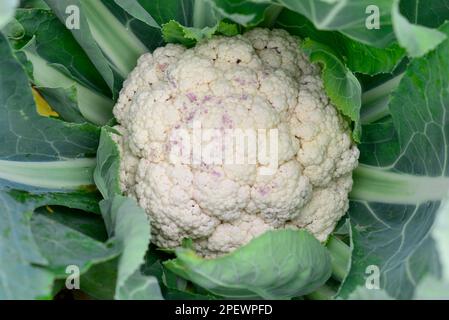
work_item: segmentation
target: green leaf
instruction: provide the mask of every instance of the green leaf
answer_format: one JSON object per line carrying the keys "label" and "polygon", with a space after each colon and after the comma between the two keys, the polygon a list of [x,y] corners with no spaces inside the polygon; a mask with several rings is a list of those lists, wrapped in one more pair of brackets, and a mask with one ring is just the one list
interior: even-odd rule
{"label": "green leaf", "polygon": [[425,26],[433,28],[438,28],[448,19],[449,15],[449,0],[433,0],[431,1],[413,0],[400,1],[400,11],[411,23]]}
{"label": "green leaf", "polygon": [[351,71],[361,73],[372,75],[390,72],[395,68],[404,56],[405,51],[396,44],[393,44],[385,48],[378,48],[358,42],[338,32],[332,31],[325,31],[316,29],[312,22],[302,15],[292,11],[284,9],[279,15],[276,20],[275,27],[279,27],[289,31],[290,34],[296,35],[304,39],[309,38],[315,41],[326,45],[330,47],[338,53],[342,60]]}
{"label": "green leaf", "polygon": [[129,276],[123,286],[121,286],[116,294],[116,299],[123,300],[163,300],[163,296],[162,296],[158,281],[155,277],[143,275],[140,270],[136,270],[131,276]]}
{"label": "green leaf", "polygon": [[391,6],[391,0],[377,0],[374,5],[378,8],[380,28],[367,28],[367,22],[370,22],[371,11],[367,11],[373,3],[371,0],[328,1],[324,0],[317,1],[313,0],[298,1],[294,0],[279,0],[275,2],[281,3],[289,9],[305,15],[319,30],[336,30],[357,41],[377,47],[384,47],[390,45],[394,38],[391,22],[390,12]]}
{"label": "green leaf", "polygon": [[[111,137],[113,129],[108,127],[102,127],[100,144],[97,155],[98,164],[94,174],[94,178],[98,188],[105,199],[100,202],[100,206],[102,214],[110,240],[121,254],[117,263],[117,277],[114,298],[119,299],[162,299],[162,297],[158,283],[152,276],[147,276],[141,273],[140,268],[144,261],[145,254],[150,243],[151,228],[145,211],[139,207],[135,200],[121,195],[119,184],[119,170],[120,156],[118,147]],[[92,291],[96,291],[93,285]]]}
{"label": "green leaf", "polygon": [[414,298],[419,299],[445,300],[449,299],[449,254],[447,249],[449,245],[449,237],[447,232],[449,225],[449,202],[446,198],[438,213],[432,232],[432,236],[435,241],[436,249],[437,247],[438,257],[442,267],[441,277],[429,275],[424,278],[419,284],[416,289],[416,292]]}
{"label": "green leaf", "polygon": [[[98,142],[98,129],[90,125],[68,124],[58,120],[42,117],[38,115],[25,72],[14,56],[5,38],[0,33],[0,87],[3,93],[0,97],[0,131],[2,135],[0,149],[1,166],[0,195],[0,218],[2,222],[0,229],[0,261],[0,298],[9,299],[25,299],[50,298],[52,294],[52,284],[55,275],[47,269],[54,262],[53,257],[42,255],[41,248],[37,246],[32,234],[30,221],[35,208],[49,204],[60,205],[91,211],[98,211],[98,195],[91,189],[94,160],[81,158],[95,153]],[[11,188],[20,188],[29,192],[11,190]],[[50,189],[55,193],[47,193]]]}
{"label": "green leaf", "polygon": [[147,12],[144,9],[137,0],[114,0],[116,4],[123,8],[124,10],[134,17],[138,19],[152,27],[156,28],[160,28],[159,24],[155,21],[151,15]]}
{"label": "green leaf", "polygon": [[391,0],[377,0],[375,5],[379,8],[379,14],[380,28],[368,29],[365,23],[370,20],[371,11],[367,13],[367,8],[374,3],[369,0],[332,1],[320,0],[306,0],[302,1],[292,0],[268,0],[264,1],[254,0],[234,0],[231,2],[224,0],[220,0],[216,1],[208,0],[214,8],[221,16],[232,20],[245,26],[254,26],[262,22],[265,14],[270,5],[281,5],[290,10],[303,15],[309,19],[318,30],[335,30],[340,32],[350,38],[363,43],[377,47],[385,47],[391,44],[394,39],[394,35],[391,24]]}
{"label": "green leaf", "polygon": [[55,15],[48,10],[34,9],[19,9],[16,15],[17,20],[25,31],[25,37],[15,44],[15,48],[21,52],[25,53],[26,59],[22,59],[31,66],[30,76],[34,84],[42,95],[54,110],[59,114],[60,118],[67,121],[80,123],[88,121],[102,125],[108,122],[112,117],[113,101],[106,96],[111,94],[102,78],[67,28],[59,22]]}
{"label": "green leaf", "polygon": [[60,204],[64,201],[58,201],[59,205],[47,205],[45,207],[41,207],[35,210],[35,214],[44,214],[46,218],[50,219],[55,223],[64,227],[66,227],[99,242],[103,243],[107,241],[108,237],[103,220],[100,213],[97,200],[97,210],[93,211],[88,208],[85,208],[81,205],[77,205],[75,209],[67,200],[62,207]]}
{"label": "green leaf", "polygon": [[350,300],[394,300],[386,291],[377,289],[368,289],[365,287],[359,286],[361,287],[358,287],[351,293],[347,299]]}
{"label": "green leaf", "polygon": [[16,12],[16,18],[25,31],[24,41],[29,42],[33,37],[35,42],[35,53],[50,65],[63,66],[60,70],[73,80],[85,87],[106,95],[110,95],[110,91],[106,83],[86,54],[71,33],[62,22],[61,23],[53,12],[49,10],[39,9],[18,9]]}
{"label": "green leaf", "polygon": [[14,17],[14,12],[16,8],[19,4],[19,0],[3,0],[0,4],[0,29],[1,29],[8,24],[7,23]]}
{"label": "green leaf", "polygon": [[0,159],[33,161],[52,160],[84,157],[94,155],[98,145],[99,129],[89,124],[71,124],[38,115],[27,77],[21,65],[15,58],[5,37],[0,33],[0,79],[0,87],[4,93],[0,95]]}
{"label": "green leaf", "polygon": [[[174,0],[166,0],[162,4],[160,0],[139,0],[139,3],[142,7],[142,11],[146,11],[157,23],[158,27],[153,27],[134,16],[125,10],[114,1],[104,0],[100,0],[122,25],[126,26],[128,32],[132,32],[137,38],[150,52],[163,45],[162,35],[160,25],[168,21],[173,18],[171,14],[178,18],[178,11],[170,11],[178,8],[179,4],[173,4]],[[165,13],[167,13],[170,17],[166,20],[160,20],[165,18]],[[152,8],[149,11],[148,7]],[[179,2],[184,2],[184,0]]]}
{"label": "green leaf", "polygon": [[219,15],[223,17],[227,18],[240,24],[244,26],[254,26],[260,23],[264,20],[265,12],[268,8],[269,4],[263,2],[271,2],[269,1],[258,1],[236,0],[231,1],[223,0],[199,0],[202,1],[206,1],[213,9]]}
{"label": "green leaf", "polygon": [[88,121],[98,125],[103,125],[113,118],[112,111],[114,102],[105,96],[76,82],[66,75],[68,73],[64,66],[55,64],[50,64],[44,60],[32,49],[33,45],[29,44],[27,47],[22,49],[32,67],[32,79],[38,90],[54,110],[57,111],[61,118],[67,121],[82,123]]}
{"label": "green leaf", "polygon": [[446,35],[440,31],[422,26],[412,24],[403,16],[401,14],[399,10],[399,0],[395,0],[392,11],[392,17],[394,30],[397,38],[400,45],[405,48],[411,57],[420,57],[437,47],[440,43],[446,39]]}
{"label": "green leaf", "polygon": [[[93,207],[91,195],[84,193],[69,193],[37,194],[0,188],[0,219],[2,223],[0,227],[0,269],[0,299],[24,299],[51,298],[52,285],[55,275],[47,269],[53,261],[47,259],[46,252],[41,251],[42,247],[37,245],[31,229],[33,212],[36,208],[48,205],[61,205],[88,211]],[[93,203],[97,204],[98,198]]]}
{"label": "green leaf", "polygon": [[347,66],[351,71],[365,74],[374,75],[381,73],[388,73],[393,71],[398,65],[405,55],[405,51],[397,44],[393,44],[385,48],[380,48],[372,47],[350,39],[349,38],[344,39],[341,44],[345,47],[341,51]]}
{"label": "green leaf", "polygon": [[31,228],[33,235],[41,253],[45,257],[48,262],[45,268],[53,273],[56,277],[61,278],[67,277],[66,270],[67,266],[74,265],[79,268],[81,273],[85,272],[94,264],[109,260],[119,254],[105,244],[90,237],[77,230],[71,228],[70,223],[62,224],[58,222],[59,218],[55,218],[56,215],[64,215],[65,212],[61,213],[58,209],[53,207],[50,212],[47,210],[41,210],[34,214],[31,219]]}
{"label": "green leaf", "polygon": [[[66,8],[71,5],[79,9],[79,28],[73,28],[70,30],[77,41],[83,49],[104,79],[115,97],[120,89],[123,80],[136,65],[138,57],[146,51],[146,48],[134,34],[126,29],[126,27],[99,1],[71,0],[46,0],[46,2],[62,23],[65,23],[68,16],[66,13]],[[119,49],[116,44],[120,44]]]}
{"label": "green leaf", "polygon": [[5,192],[0,191],[0,219],[2,222],[0,226],[0,299],[26,299],[49,298],[51,295],[51,288],[53,281],[53,274],[36,265],[45,265],[49,263],[40,252],[31,233],[30,222],[31,215],[34,209],[32,204],[17,202],[15,198]]}
{"label": "green leaf", "polygon": [[198,42],[204,39],[209,39],[212,35],[221,34],[227,36],[236,36],[239,32],[239,27],[235,24],[229,23],[222,21],[218,22],[215,26],[211,27],[205,27],[201,29],[197,28],[183,26],[177,22],[172,20],[162,26],[162,33],[165,41],[169,43],[178,43],[182,44],[187,47],[192,47]]}
{"label": "green leaf", "polygon": [[286,299],[309,293],[321,286],[331,275],[330,257],[326,249],[311,235],[305,231],[281,230],[268,232],[253,240],[248,244],[227,255],[214,259],[204,259],[196,255],[192,250],[181,248],[176,250],[177,258],[163,263],[167,268],[178,275],[195,283],[215,294],[229,298],[245,298]]}
{"label": "green leaf", "polygon": [[116,287],[117,273],[117,268],[118,258],[102,263],[93,266],[85,273],[81,275],[80,282],[80,289],[86,293],[90,296],[95,299],[110,300],[114,299],[115,291]]}
{"label": "green leaf", "polygon": [[217,297],[203,289],[199,290],[182,278],[173,273],[162,265],[162,261],[173,258],[173,255],[169,254],[157,248],[153,245],[150,245],[150,247],[146,254],[144,263],[141,268],[142,275],[153,276],[157,278],[161,287],[161,291],[165,299],[170,300],[211,300]]}
{"label": "green leaf", "polygon": [[3,33],[10,39],[17,40],[19,40],[23,38],[25,34],[25,31],[23,27],[16,19],[12,19],[3,29]]}
{"label": "green leaf", "polygon": [[[177,22],[173,20],[169,21],[169,22],[162,25],[162,31],[163,37],[165,42],[170,43],[178,43],[183,45],[187,47],[192,47],[196,44],[196,40],[193,38],[188,38],[186,35],[186,28]],[[207,27],[205,31],[202,30],[197,31],[201,34],[201,32],[210,32],[210,28]]]}
{"label": "green leaf", "polygon": [[172,20],[178,21],[182,25],[189,26],[193,26],[193,18],[194,6],[199,1],[191,0],[139,0],[140,5],[150,14],[159,25],[166,23]]}
{"label": "green leaf", "polygon": [[148,219],[144,210],[138,206],[135,200],[119,195],[115,195],[114,197],[101,201],[100,206],[105,224],[112,241],[121,253],[118,263],[117,280],[115,295],[115,299],[162,299],[159,287],[157,283],[152,276],[145,276],[140,273],[140,267],[144,261],[144,257],[150,242],[150,225]]}
{"label": "green leaf", "polygon": [[108,127],[103,127],[101,130],[100,143],[97,154],[97,165],[94,172],[94,179],[97,187],[105,199],[108,199],[112,197],[116,194],[120,194],[119,175],[120,153],[117,145],[113,140],[111,136],[113,129]]}
{"label": "green leaf", "polygon": [[[94,117],[84,116],[81,112],[82,107],[78,105],[77,90],[75,85],[71,86],[66,88],[60,87],[55,88],[45,87],[35,87],[52,109],[58,114],[59,118],[68,122],[83,123],[87,120],[98,124],[105,123],[112,118],[112,106],[108,116],[104,117],[96,117],[97,113],[94,113]],[[40,73],[36,72],[35,79],[38,79]]]}
{"label": "green leaf", "polygon": [[[358,286],[365,284],[366,268],[371,265],[376,265],[380,271],[380,287],[394,298],[405,299],[413,297],[417,284],[427,276],[437,276],[441,273],[440,256],[431,232],[435,217],[447,195],[449,187],[449,150],[447,146],[449,139],[449,113],[447,109],[449,105],[449,77],[449,40],[445,40],[442,44],[422,58],[414,59],[394,92],[389,104],[389,108],[397,137],[386,135],[386,139],[380,139],[382,135],[372,135],[377,140],[369,142],[375,149],[375,163],[381,167],[361,166],[356,172],[349,214],[352,226],[354,247],[351,270],[342,287],[341,294],[345,298]],[[449,35],[449,25],[445,24],[440,30]],[[365,176],[359,174],[361,169]]]}
{"label": "green leaf", "polygon": [[360,157],[359,159],[361,163],[373,166],[380,167],[388,166],[394,163],[400,152],[400,145],[397,137],[397,133],[391,118],[387,120],[388,121],[364,125],[362,131],[363,132],[361,142],[359,146],[360,153]]}
{"label": "green leaf", "polygon": [[439,279],[435,277],[425,277],[420,283],[417,287],[415,297],[413,298],[420,300],[449,300],[449,282],[443,282]]}
{"label": "green leaf", "polygon": [[355,141],[360,141],[361,128],[360,121],[361,95],[361,86],[357,79],[344,65],[339,59],[337,55],[328,47],[312,40],[307,40],[303,43],[302,47],[309,56],[311,61],[322,65],[322,77],[324,84],[325,90],[331,101],[340,112],[354,122],[353,136]]}
{"label": "green leaf", "polygon": [[97,214],[99,215],[100,211],[98,203],[99,201],[99,195],[97,192],[89,191],[51,192],[48,193],[42,190],[35,190],[35,192],[12,189],[8,187],[0,186],[1,189],[7,192],[17,201],[22,203],[31,202],[37,203],[36,207],[47,205],[53,205],[64,206],[68,208],[77,209]]}
{"label": "green leaf", "polygon": [[234,36],[240,33],[239,26],[233,23],[231,23],[224,21],[220,21],[217,26],[216,34],[219,34],[230,37]]}

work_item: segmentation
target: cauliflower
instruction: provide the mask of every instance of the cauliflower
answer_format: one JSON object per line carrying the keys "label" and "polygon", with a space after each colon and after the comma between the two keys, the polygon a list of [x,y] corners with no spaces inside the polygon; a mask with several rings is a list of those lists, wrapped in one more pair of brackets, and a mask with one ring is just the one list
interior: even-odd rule
{"label": "cauliflower", "polygon": [[[258,29],[230,38],[216,35],[188,50],[180,45],[170,44],[143,55],[125,83],[113,111],[118,123],[117,130],[122,134],[115,137],[121,153],[121,188],[124,193],[135,198],[148,214],[152,225],[152,241],[160,247],[171,248],[179,246],[184,238],[191,238],[198,253],[208,258],[227,253],[245,244],[265,231],[276,228],[300,228],[308,230],[320,241],[325,241],[348,207],[348,194],[352,186],[352,171],[357,166],[359,151],[352,141],[349,127],[325,94],[318,67],[312,65],[300,49],[300,40],[283,30]],[[271,163],[267,156],[240,163],[194,161],[194,151],[180,147],[181,141],[173,137],[173,132],[181,129],[194,136],[195,123],[200,123],[202,129],[215,129],[206,138],[197,140],[202,150],[214,148],[225,130],[276,130],[275,145],[270,139],[268,149],[277,158],[271,175],[263,171]],[[171,157],[173,147],[178,147],[190,163]],[[262,148],[258,140],[256,150]]]}

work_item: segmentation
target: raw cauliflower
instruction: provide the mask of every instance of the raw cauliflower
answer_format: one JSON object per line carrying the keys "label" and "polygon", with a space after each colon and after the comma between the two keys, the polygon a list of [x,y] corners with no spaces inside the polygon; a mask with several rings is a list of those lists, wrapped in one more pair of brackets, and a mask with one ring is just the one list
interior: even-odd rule
{"label": "raw cauliflower", "polygon": [[[352,171],[357,166],[359,153],[357,147],[352,143],[350,129],[326,96],[320,76],[320,69],[310,63],[300,49],[300,41],[283,30],[255,29],[232,38],[215,36],[189,49],[171,43],[142,56],[124,84],[113,112],[119,124],[117,128],[121,135],[116,137],[121,153],[121,188],[124,193],[135,198],[146,211],[152,224],[152,241],[160,247],[169,248],[179,246],[184,238],[191,238],[198,253],[209,258],[235,250],[263,232],[275,228],[300,228],[308,230],[320,241],[325,241],[348,208],[348,194],[352,186]],[[188,163],[174,162],[170,156],[173,145],[172,132],[181,128],[191,133],[195,122],[201,122],[202,128],[217,129],[278,129],[277,165],[274,174],[262,174],[261,167],[268,165],[259,159],[254,163],[232,164]],[[200,142],[206,147],[217,138],[212,136]]]}

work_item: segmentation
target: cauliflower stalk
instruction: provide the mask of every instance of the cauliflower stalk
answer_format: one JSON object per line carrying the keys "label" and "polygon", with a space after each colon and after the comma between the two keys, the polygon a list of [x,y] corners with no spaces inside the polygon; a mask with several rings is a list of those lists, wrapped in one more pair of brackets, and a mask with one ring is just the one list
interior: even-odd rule
{"label": "cauliflower stalk", "polygon": [[[160,247],[171,248],[179,246],[184,238],[191,238],[197,252],[204,257],[218,256],[236,249],[267,230],[281,228],[297,228],[309,230],[319,241],[325,241],[348,207],[348,194],[352,186],[352,171],[357,166],[359,151],[352,141],[350,129],[326,96],[318,67],[312,65],[300,49],[300,40],[283,30],[258,29],[233,37],[214,36],[190,49],[172,43],[141,56],[136,67],[125,82],[113,112],[119,124],[116,128],[121,134],[114,136],[121,153],[120,176],[121,189],[127,195],[135,198],[148,215],[152,225],[152,241]],[[264,163],[225,164],[183,163],[171,161],[170,154],[173,144],[172,131],[181,128],[191,133],[195,122],[200,122],[203,128],[220,129],[227,128],[278,130],[277,166],[273,175],[262,174],[261,169]],[[206,147],[214,138],[199,142]]]}

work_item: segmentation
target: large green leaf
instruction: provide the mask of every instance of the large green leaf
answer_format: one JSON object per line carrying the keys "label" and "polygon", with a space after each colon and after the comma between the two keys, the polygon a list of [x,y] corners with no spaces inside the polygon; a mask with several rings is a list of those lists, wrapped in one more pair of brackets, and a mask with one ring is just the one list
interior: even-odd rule
{"label": "large green leaf", "polygon": [[326,92],[332,102],[340,112],[354,122],[353,136],[356,141],[360,141],[360,132],[361,128],[359,120],[360,119],[361,97],[361,87],[356,77],[349,71],[332,50],[331,48],[311,40],[306,40],[301,47],[308,53],[311,61],[322,65],[322,76]]}
{"label": "large green leaf", "polygon": [[34,84],[46,100],[63,120],[79,123],[89,121],[96,124],[106,124],[112,117],[113,101],[109,98],[110,92],[106,84],[92,63],[69,31],[57,18],[51,11],[39,9],[19,9],[16,15],[17,24],[23,28],[25,34],[19,39],[14,41],[16,49],[25,54],[25,58],[21,59],[22,63],[29,63],[30,76]]}
{"label": "large green leaf", "polygon": [[199,285],[217,295],[229,298],[245,298],[286,299],[310,293],[326,282],[331,274],[331,265],[328,251],[311,235],[307,231],[277,230],[268,232],[253,240],[248,244],[227,255],[214,259],[204,259],[198,256],[190,249],[181,248],[176,250],[177,259],[165,262],[165,266],[174,273]]}
{"label": "large green leaf", "polygon": [[[413,299],[417,299],[421,300],[425,299],[440,300],[445,300],[449,299],[449,257],[447,248],[449,245],[448,229],[449,225],[449,202],[447,198],[438,211],[434,226],[432,232],[431,232],[439,255],[433,258],[441,263],[442,267],[442,276],[429,274],[424,276],[422,280],[417,284]],[[392,298],[386,291],[381,289],[377,290],[370,290],[365,287],[359,286],[348,296],[348,299],[364,300],[373,299],[383,300]]]}
{"label": "large green leaf", "polygon": [[392,43],[394,37],[390,18],[391,0],[379,0],[374,3],[378,9],[379,14],[380,28],[368,29],[366,25],[367,20],[372,12],[367,10],[373,3],[371,0],[348,0],[344,1],[308,0],[303,1],[287,0],[277,0],[277,2],[294,11],[301,13],[314,23],[317,28],[323,30],[336,30],[355,40],[368,44],[380,47],[386,46]]}
{"label": "large green leaf", "polygon": [[[380,268],[380,286],[393,297],[403,299],[412,297],[417,284],[426,276],[439,274],[439,255],[434,241],[430,235],[435,216],[441,206],[441,201],[447,198],[447,191],[449,187],[449,150],[447,146],[449,139],[449,77],[449,40],[445,40],[436,50],[412,62],[394,93],[389,105],[390,111],[397,136],[396,143],[393,136],[388,134],[386,139],[378,139],[368,142],[374,150],[377,159],[370,164],[379,164],[381,167],[363,166],[356,170],[354,189],[351,195],[352,200],[349,214],[353,228],[354,251],[351,270],[343,285],[341,293],[345,298],[359,285],[364,285],[366,268],[372,264]],[[449,25],[445,25],[441,31],[449,35]]]}
{"label": "large green leaf", "polygon": [[[144,211],[138,207],[134,200],[120,195],[117,195],[101,202],[103,218],[110,237],[109,242],[112,252],[120,253],[119,257],[92,266],[86,273],[81,276],[80,285],[82,290],[91,296],[98,299],[146,300],[163,299],[157,278],[152,274],[142,272],[141,267],[144,263],[144,257],[149,244],[150,234],[150,227]],[[85,230],[81,231],[86,234]]]}
{"label": "large green leaf", "polygon": [[433,49],[444,40],[446,39],[446,35],[437,30],[418,25],[411,24],[400,12],[399,7],[399,0],[395,0],[392,12],[392,18],[394,30],[399,43],[402,47],[406,48],[409,55],[413,57],[418,57],[423,55]]}
{"label": "large green leaf", "polygon": [[327,45],[337,52],[343,61],[351,71],[361,73],[373,75],[380,73],[391,72],[397,65],[404,56],[404,50],[398,46],[394,44],[386,48],[378,48],[358,42],[338,32],[332,31],[325,31],[316,29],[312,22],[302,15],[290,10],[284,9],[279,15],[276,20],[275,27],[280,27],[287,30],[292,34],[297,35],[304,39],[309,38],[313,40]]}
{"label": "large green leaf", "polygon": [[0,33],[0,79],[0,159],[17,160],[54,160],[87,156],[92,156],[96,151],[98,145],[99,129],[89,124],[71,124],[38,115],[27,77],[23,68],[15,58],[5,37]]}
{"label": "large green leaf", "polygon": [[381,29],[368,29],[366,26],[366,21],[369,17],[370,13],[366,13],[367,8],[374,3],[369,0],[348,0],[342,1],[308,0],[301,1],[293,0],[231,0],[233,1],[220,0],[216,1],[208,0],[219,13],[223,16],[244,25],[251,26],[256,25],[263,21],[265,13],[270,5],[280,5],[305,16],[314,24],[317,29],[324,30],[337,30],[349,37],[360,42],[378,47],[385,47],[392,43],[394,36],[392,27],[390,14],[391,10],[391,0],[382,0],[376,1],[375,5],[379,8],[379,17]]}
{"label": "large green leaf", "polygon": [[55,14],[49,10],[41,9],[17,9],[15,17],[24,30],[23,40],[28,41],[34,37],[36,53],[50,64],[63,66],[69,76],[81,84],[96,91],[101,92],[106,95],[110,93],[107,85],[86,54],[71,33],[64,24],[59,21]]}
{"label": "large green leaf", "polygon": [[[63,24],[69,17],[65,10],[70,6],[79,10],[79,17],[75,13],[75,18],[79,18],[79,27],[70,29],[74,37],[100,73],[115,96],[120,88],[123,80],[134,67],[136,65],[138,57],[146,51],[146,48],[135,35],[126,28],[107,8],[101,1],[69,0],[47,0],[45,1]],[[120,44],[119,48],[116,44]]]}
{"label": "large green leaf", "polygon": [[[0,130],[2,135],[0,149],[1,166],[0,195],[0,217],[1,222],[0,238],[0,298],[11,299],[51,298],[54,274],[45,268],[51,264],[52,260],[43,255],[37,245],[31,232],[31,220],[34,209],[46,205],[61,205],[89,211],[98,212],[98,194],[92,190],[94,160],[80,157],[94,154],[98,143],[98,129],[90,125],[67,124],[59,120],[38,116],[27,77],[24,70],[13,54],[4,36],[0,34],[0,109]],[[29,192],[13,190],[10,188],[20,188]]]}

